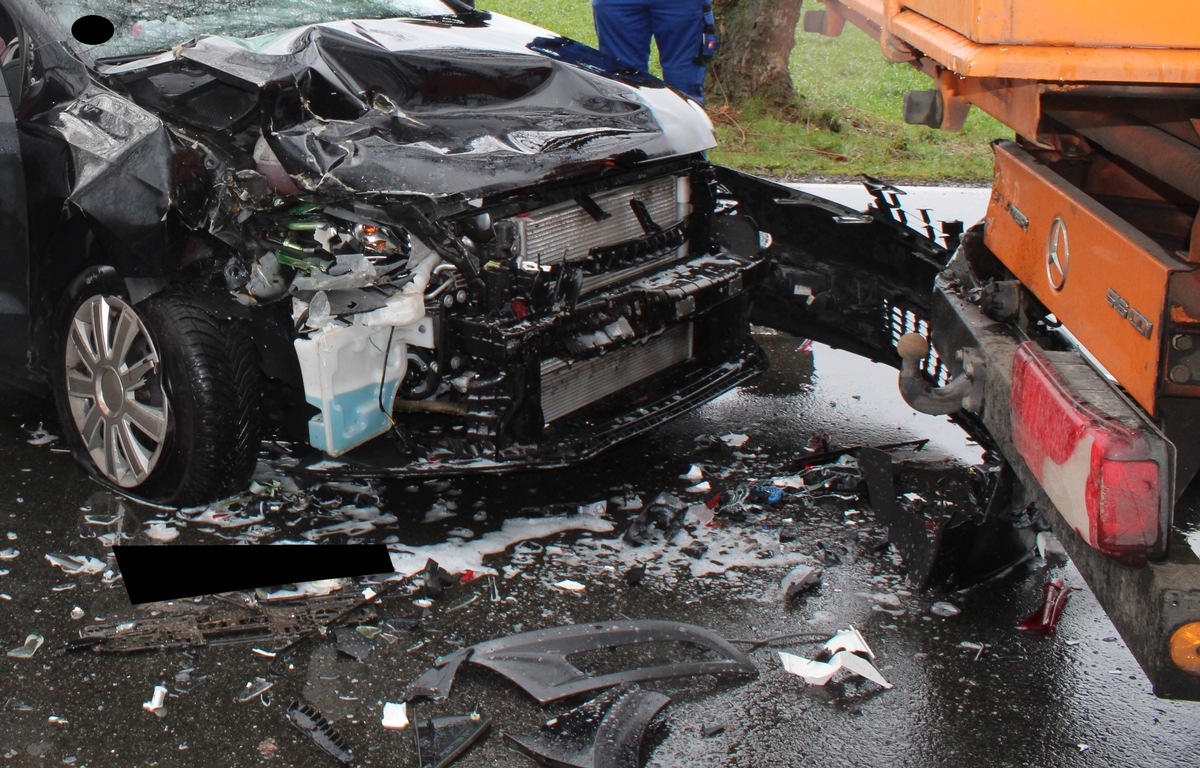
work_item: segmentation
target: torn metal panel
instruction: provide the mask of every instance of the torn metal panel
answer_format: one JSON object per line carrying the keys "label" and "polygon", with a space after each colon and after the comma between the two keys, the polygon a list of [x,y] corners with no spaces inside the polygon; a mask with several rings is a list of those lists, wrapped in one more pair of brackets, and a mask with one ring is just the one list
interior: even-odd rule
{"label": "torn metal panel", "polygon": [[[368,19],[303,26],[257,41],[203,35],[172,51],[98,66],[100,73],[129,89],[134,99],[160,107],[180,120],[198,121],[189,106],[212,91],[211,79],[222,82],[234,103],[244,102],[235,89],[258,93],[273,153],[303,189],[341,195],[357,192],[414,195],[480,197],[503,190],[533,185],[613,157],[644,161],[704,151],[716,144],[707,121],[697,120],[697,108],[651,78],[631,73],[585,46],[498,15],[474,28],[415,19]],[[199,73],[194,93],[163,93],[175,82],[165,74]],[[238,123],[239,109],[228,115],[229,126]]]}
{"label": "torn metal panel", "polygon": [[[485,642],[472,647],[471,662],[505,676],[543,704],[569,696],[624,683],[705,675],[752,677],[757,676],[757,670],[747,656],[713,632],[697,626],[667,621],[642,620],[634,621],[601,622],[544,629]],[[589,675],[573,665],[568,659],[575,654],[603,649],[611,649],[655,643],[674,643],[690,645],[716,655],[716,659],[700,659],[658,664],[603,674]]]}
{"label": "torn metal panel", "polygon": [[642,763],[640,755],[644,734],[656,716],[671,700],[658,692],[645,691],[634,683],[615,688],[588,702],[548,721],[535,733],[505,735],[523,751],[546,765],[574,768],[638,768]]}

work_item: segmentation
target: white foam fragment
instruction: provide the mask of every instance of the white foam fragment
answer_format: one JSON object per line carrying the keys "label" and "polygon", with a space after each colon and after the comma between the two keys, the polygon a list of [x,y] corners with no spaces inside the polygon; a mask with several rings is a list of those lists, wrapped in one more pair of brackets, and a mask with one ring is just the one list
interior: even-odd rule
{"label": "white foam fragment", "polygon": [[576,581],[568,579],[564,579],[553,584],[553,586],[559,589],[570,591],[582,591],[586,589],[586,585]]}
{"label": "white foam fragment", "polygon": [[376,530],[373,522],[362,520],[348,520],[303,532],[300,536],[311,541],[315,541],[335,535],[358,536]]}
{"label": "white foam fragment", "polygon": [[742,447],[747,443],[749,439],[748,435],[735,433],[732,433],[720,436],[720,440],[731,447],[738,448]]}
{"label": "white foam fragment", "polygon": [[578,507],[578,514],[585,516],[600,517],[606,513],[608,504],[607,500],[599,500],[588,504],[582,505]]}
{"label": "white foam fragment", "polygon": [[686,493],[706,493],[712,490],[711,484],[707,481],[703,481],[686,489]]}
{"label": "white foam fragment", "polygon": [[704,475],[703,471],[699,466],[692,464],[688,472],[680,476],[681,478],[693,483],[697,483],[703,479]]}
{"label": "white foam fragment", "polygon": [[169,541],[173,540],[179,536],[179,531],[172,526],[162,521],[154,521],[149,523],[145,534],[150,538],[159,541]]}
{"label": "white foam fragment", "polygon": [[447,519],[455,516],[456,512],[452,510],[447,502],[441,501],[435,501],[425,515],[421,523],[432,523]]}
{"label": "white foam fragment", "polygon": [[182,510],[176,515],[181,519],[191,523],[209,524],[224,528],[246,526],[264,521],[264,514],[241,514],[233,512],[221,505],[216,505],[205,509],[196,515],[188,515]]}
{"label": "white foam fragment", "polygon": [[401,575],[410,576],[423,570],[427,561],[432,559],[449,572],[455,575],[472,569],[477,575],[496,575],[498,571],[483,564],[484,557],[503,552],[519,542],[550,537],[566,531],[581,530],[597,533],[608,533],[614,530],[613,523],[594,516],[584,515],[569,515],[547,518],[516,518],[505,521],[500,530],[490,532],[472,541],[451,541],[419,547],[411,547],[400,544],[388,545],[394,570]]}
{"label": "white foam fragment", "polygon": [[95,574],[104,571],[107,567],[105,561],[89,556],[66,555],[54,553],[49,553],[44,556],[51,564],[62,569],[65,573],[72,574],[82,573]]}
{"label": "white foam fragment", "polygon": [[395,703],[385,701],[382,718],[382,724],[384,728],[394,729],[398,730],[408,727],[409,723],[407,712],[407,702]]}

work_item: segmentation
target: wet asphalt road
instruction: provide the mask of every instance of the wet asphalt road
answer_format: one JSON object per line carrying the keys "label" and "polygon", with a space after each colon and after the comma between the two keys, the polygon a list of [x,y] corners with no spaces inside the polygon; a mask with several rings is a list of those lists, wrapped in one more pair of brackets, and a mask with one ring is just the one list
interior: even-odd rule
{"label": "wet asphalt road", "polygon": [[[925,460],[940,473],[958,478],[979,453],[949,421],[914,414],[899,401],[892,370],[818,346],[803,353],[796,338],[762,334],[774,368],[761,379],[578,470],[412,484],[401,480],[364,488],[325,486],[294,495],[260,521],[240,508],[175,512],[136,507],[100,489],[78,470],[57,441],[36,445],[39,424],[58,433],[45,404],[9,393],[0,426],[0,557],[0,650],[15,648],[32,632],[47,640],[31,660],[0,656],[0,762],[34,766],[329,766],[337,764],[286,722],[286,704],[302,699],[328,715],[355,750],[356,765],[416,766],[411,732],[382,729],[380,711],[439,655],[493,637],[560,624],[623,618],[665,618],[691,622],[738,640],[809,632],[829,634],[852,624],[863,632],[893,690],[857,681],[810,687],[783,671],[772,647],[751,653],[760,675],[751,681],[684,680],[650,684],[672,698],[645,746],[650,766],[1171,766],[1199,764],[1200,704],[1159,701],[1073,566],[1031,559],[1004,577],[959,593],[913,592],[895,553],[879,546],[881,531],[854,490],[853,470],[821,470],[807,476],[809,492],[721,518],[721,527],[690,524],[673,542],[628,546],[619,537],[643,504],[665,491],[697,503],[717,492],[782,476],[812,436],[824,431],[834,447],[931,437]],[[331,638],[308,640],[272,673],[269,662],[242,644],[119,655],[59,651],[85,625],[176,613],[205,613],[229,607],[210,598],[132,608],[116,572],[70,575],[46,561],[45,553],[90,555],[113,567],[108,542],[149,543],[156,528],[179,533],[172,543],[300,541],[349,518],[371,523],[355,541],[385,542],[412,562],[431,554],[482,571],[473,553],[503,548],[479,562],[498,573],[454,586],[428,609],[418,607],[415,581],[406,581],[361,623],[384,628],[365,662],[339,654]],[[416,717],[479,711],[496,719],[492,734],[455,764],[463,767],[534,765],[507,747],[502,732],[528,732],[567,705],[541,707],[510,684],[477,668],[464,667],[447,702],[417,706]],[[1058,576],[1077,588],[1054,637],[1029,635],[1014,626],[1038,605],[1043,582]],[[820,589],[788,611],[779,603],[779,580],[797,562],[824,568]],[[163,718],[142,708],[159,682],[170,689]],[[713,491],[689,494],[683,474],[700,465]],[[274,685],[263,698],[237,702],[247,683],[261,676]],[[945,619],[929,611],[936,600],[952,602],[962,613]],[[623,575],[638,562],[646,567],[646,581],[630,588]],[[603,516],[579,516],[578,506],[608,500]],[[586,585],[580,593],[552,586],[566,577]],[[703,739],[702,724],[724,723],[725,732]],[[749,439],[738,449],[718,439],[734,432]],[[780,648],[807,657],[818,647],[800,644]],[[519,540],[518,527],[534,538],[502,548],[494,542]]]}
{"label": "wet asphalt road", "polygon": [[[582,503],[613,498],[605,517],[616,530],[564,534],[520,544],[485,561],[501,572],[495,603],[486,577],[453,588],[428,611],[423,628],[377,646],[365,663],[339,655],[328,638],[302,645],[278,676],[245,645],[128,654],[54,653],[85,624],[168,611],[219,609],[212,600],[131,609],[119,580],[107,586],[103,574],[66,575],[42,557],[47,551],[107,557],[93,521],[122,511],[129,543],[148,543],[149,521],[163,520],[182,533],[176,542],[215,543],[239,529],[214,527],[118,501],[83,477],[57,445],[29,445],[30,431],[48,416],[35,403],[0,421],[2,548],[19,549],[0,579],[0,644],[16,648],[30,631],[46,636],[46,645],[31,659],[0,658],[0,756],[14,765],[137,766],[335,765],[287,723],[282,710],[302,697],[334,719],[364,765],[416,765],[411,733],[384,730],[379,721],[383,701],[397,701],[404,684],[443,652],[491,637],[557,624],[616,618],[669,618],[701,624],[732,638],[761,638],[796,632],[831,632],[851,624],[863,631],[894,690],[856,682],[809,688],[782,670],[772,649],[754,652],[759,678],[745,683],[692,680],[654,685],[673,699],[649,745],[648,766],[698,765],[1169,766],[1195,764],[1200,705],[1158,700],[1074,568],[1032,560],[1005,578],[954,595],[910,592],[893,553],[874,554],[875,527],[859,502],[841,498],[808,511],[798,504],[769,505],[721,528],[690,527],[672,546],[625,547],[618,536],[635,512],[618,510],[618,502],[668,491],[686,497],[684,473],[695,462],[707,468],[714,487],[770,476],[819,429],[837,446],[934,435],[934,449],[969,459],[974,451],[947,422],[914,416],[892,394],[892,372],[818,346],[811,355],[796,352],[797,339],[767,335],[761,339],[776,361],[772,373],[582,470],[411,487],[400,481],[380,487],[380,508],[399,519],[359,538],[373,542],[396,536],[400,547],[439,544],[452,533],[475,540],[515,517],[560,517]],[[479,711],[496,716],[496,733],[458,762],[463,766],[533,765],[507,747],[499,732],[529,730],[561,708],[539,706],[497,677],[465,667],[448,702],[418,708],[418,716]],[[789,612],[780,607],[777,584],[787,567],[760,563],[819,559],[816,543],[839,554],[818,591]],[[1077,587],[1055,637],[1024,635],[1014,625],[1036,606],[1042,582],[1058,575]],[[294,539],[335,519],[315,506],[306,513],[281,514],[261,540]],[[374,624],[423,615],[407,594],[384,599]],[[268,703],[235,701],[247,683],[260,675],[274,681]],[[161,719],[141,707],[160,681],[172,690]],[[634,560],[649,563],[647,581],[634,589],[621,576]],[[741,450],[695,438],[732,432],[750,436]],[[947,598],[963,611],[950,619],[933,616],[928,607]],[[788,517],[796,521],[795,539],[780,546],[778,531]],[[712,739],[699,736],[700,725],[721,720],[728,728]],[[549,586],[564,577],[586,584],[581,594]],[[452,516],[431,523],[419,522],[449,500]],[[694,574],[733,562],[742,565],[703,577]],[[787,649],[805,656],[814,645]]]}

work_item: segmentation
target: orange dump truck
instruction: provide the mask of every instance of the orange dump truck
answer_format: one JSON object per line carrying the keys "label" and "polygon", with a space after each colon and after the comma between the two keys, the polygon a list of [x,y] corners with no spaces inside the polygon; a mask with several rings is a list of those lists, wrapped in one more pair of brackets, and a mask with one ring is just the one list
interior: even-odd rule
{"label": "orange dump truck", "polygon": [[[952,260],[934,281],[926,323],[898,340],[902,391],[915,408],[977,420],[985,427],[1017,479],[1048,519],[1162,697],[1200,698],[1200,562],[1184,539],[1197,527],[1194,494],[1187,493],[1200,465],[1200,5],[1193,0],[1161,0],[1147,13],[1126,4],[1058,0],[825,0],[824,9],[806,14],[805,31],[837,36],[848,21],[878,40],[887,58],[910,63],[932,78],[934,88],[906,95],[905,121],[948,130],[959,130],[973,105],[1014,129],[1017,140],[996,142],[992,194],[986,218],[963,237]],[[926,376],[935,355],[948,370],[940,382]]]}

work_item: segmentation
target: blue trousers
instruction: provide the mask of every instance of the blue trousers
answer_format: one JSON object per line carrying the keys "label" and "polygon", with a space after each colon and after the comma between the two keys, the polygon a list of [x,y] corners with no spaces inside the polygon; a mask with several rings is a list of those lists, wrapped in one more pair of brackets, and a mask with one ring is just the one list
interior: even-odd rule
{"label": "blue trousers", "polygon": [[703,30],[702,11],[704,0],[593,0],[594,21],[601,52],[616,58],[624,64],[643,70],[648,70],[651,36],[657,44],[665,82],[703,104],[704,65],[694,62],[700,51]]}

